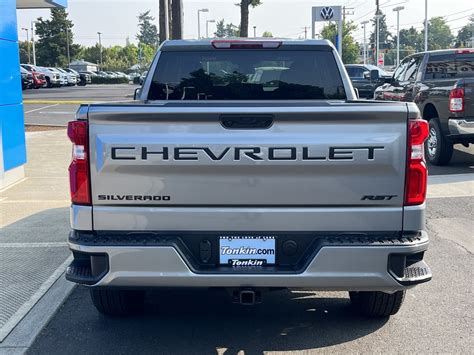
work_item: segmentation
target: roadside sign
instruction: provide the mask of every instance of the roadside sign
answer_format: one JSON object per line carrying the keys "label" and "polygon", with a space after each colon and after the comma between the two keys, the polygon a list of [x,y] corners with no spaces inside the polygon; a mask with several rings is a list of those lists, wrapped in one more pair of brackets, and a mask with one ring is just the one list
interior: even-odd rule
{"label": "roadside sign", "polygon": [[380,66],[378,67],[384,66],[384,54],[386,53],[381,52],[383,53],[379,53],[377,64],[377,66]]}

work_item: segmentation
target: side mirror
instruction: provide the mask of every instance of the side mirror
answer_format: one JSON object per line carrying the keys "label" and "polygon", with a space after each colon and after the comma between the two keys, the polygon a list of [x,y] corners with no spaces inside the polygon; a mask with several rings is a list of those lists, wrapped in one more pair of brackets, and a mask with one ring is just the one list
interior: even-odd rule
{"label": "side mirror", "polygon": [[141,93],[141,88],[136,88],[134,92],[134,94],[133,99],[136,100],[140,97]]}
{"label": "side mirror", "polygon": [[370,80],[373,82],[378,81],[380,77],[379,75],[379,71],[376,69],[374,69],[370,71]]}

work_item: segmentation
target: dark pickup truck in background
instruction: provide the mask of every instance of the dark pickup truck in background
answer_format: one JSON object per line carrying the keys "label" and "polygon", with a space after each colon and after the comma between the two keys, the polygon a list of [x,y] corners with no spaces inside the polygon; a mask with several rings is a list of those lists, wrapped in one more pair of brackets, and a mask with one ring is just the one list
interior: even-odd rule
{"label": "dark pickup truck in background", "polygon": [[392,76],[386,72],[382,69],[370,64],[346,64],[345,67],[354,88],[357,89],[359,97],[362,98],[373,99],[374,95],[375,89],[380,86],[387,82]]}
{"label": "dark pickup truck in background", "polygon": [[380,100],[406,101],[415,102],[418,106],[424,119],[429,121],[430,133],[425,149],[430,163],[437,165],[444,165],[450,162],[453,152],[453,144],[459,144],[468,145],[474,143],[474,49],[453,49],[418,53],[405,58],[396,69],[391,82],[378,87],[375,91],[374,98]]}

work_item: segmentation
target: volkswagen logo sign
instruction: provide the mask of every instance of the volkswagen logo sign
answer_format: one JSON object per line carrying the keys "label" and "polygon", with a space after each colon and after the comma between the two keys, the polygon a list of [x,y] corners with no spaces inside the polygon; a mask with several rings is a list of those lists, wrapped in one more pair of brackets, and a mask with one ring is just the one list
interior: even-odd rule
{"label": "volkswagen logo sign", "polygon": [[320,12],[320,15],[322,19],[327,20],[327,21],[332,19],[334,15],[334,12],[332,8],[330,7],[323,7]]}

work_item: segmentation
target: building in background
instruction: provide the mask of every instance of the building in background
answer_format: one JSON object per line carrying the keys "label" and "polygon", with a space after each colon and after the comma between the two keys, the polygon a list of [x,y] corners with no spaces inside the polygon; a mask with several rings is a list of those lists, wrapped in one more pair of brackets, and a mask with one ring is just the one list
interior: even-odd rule
{"label": "building in background", "polygon": [[72,61],[69,66],[70,68],[75,70],[79,72],[86,72],[84,71],[97,72],[98,70],[98,65],[93,63],[82,60],[75,60],[77,61]]}
{"label": "building in background", "polygon": [[2,56],[2,63],[0,67],[0,189],[5,187],[23,178],[24,174],[24,165],[27,159],[26,154],[25,135],[21,83],[17,26],[16,9],[67,7],[67,0],[0,0],[0,52]]}

